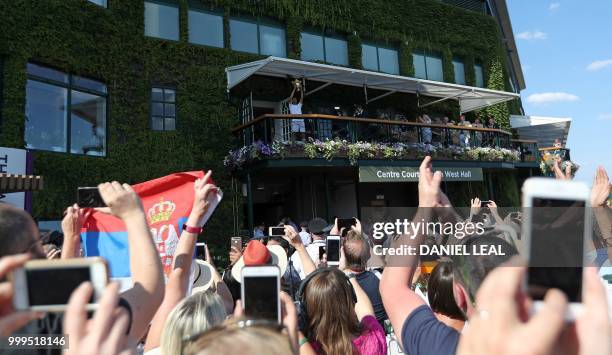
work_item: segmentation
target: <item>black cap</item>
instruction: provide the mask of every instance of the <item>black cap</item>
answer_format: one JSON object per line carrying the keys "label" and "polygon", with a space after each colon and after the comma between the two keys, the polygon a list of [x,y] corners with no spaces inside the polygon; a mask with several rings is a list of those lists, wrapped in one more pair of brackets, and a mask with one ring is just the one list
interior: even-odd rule
{"label": "black cap", "polygon": [[324,230],[327,225],[328,225],[326,221],[322,218],[318,217],[315,218],[308,222],[308,228],[310,232],[311,233],[315,235],[320,235],[324,234]]}

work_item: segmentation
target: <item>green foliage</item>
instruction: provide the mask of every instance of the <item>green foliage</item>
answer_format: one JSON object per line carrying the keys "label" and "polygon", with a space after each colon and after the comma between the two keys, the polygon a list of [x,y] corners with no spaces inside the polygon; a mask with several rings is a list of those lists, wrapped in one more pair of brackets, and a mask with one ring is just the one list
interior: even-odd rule
{"label": "green foliage", "polygon": [[455,83],[455,78],[454,67],[452,63],[453,55],[450,49],[451,48],[446,47],[442,53],[443,69],[443,78],[445,82]]}
{"label": "green foliage", "polygon": [[[111,180],[136,183],[179,171],[213,168],[216,182],[225,190],[225,197],[207,229],[206,238],[214,244],[226,241],[234,210],[241,211],[241,197],[221,163],[227,152],[240,143],[229,131],[238,124],[237,108],[227,100],[224,67],[258,59],[262,56],[230,51],[229,17],[238,14],[275,20],[286,25],[288,57],[300,58],[300,30],[309,26],[348,36],[350,66],[361,68],[361,40],[365,39],[399,46],[401,74],[413,76],[412,48],[445,52],[445,67],[450,54],[460,54],[466,58],[467,83],[473,83],[473,58],[486,62],[499,54],[501,44],[495,21],[491,17],[430,0],[367,1],[363,0],[267,0],[175,0],[180,8],[180,41],[166,41],[144,36],[144,0],[110,0],[108,10],[85,0],[0,0],[0,56],[5,56],[0,146],[24,148],[26,63],[32,61],[67,72],[102,81],[108,86],[107,156],[102,158],[47,152],[35,152],[35,173],[45,176],[45,190],[34,194],[33,215],[42,219],[59,219],[64,208],[74,201],[76,187]],[[225,49],[188,44],[187,8],[191,3],[223,14]],[[152,84],[172,85],[177,88],[177,130],[173,132],[154,132],[149,129],[149,95]],[[407,102],[414,106],[415,97],[387,97],[382,103]],[[456,104],[449,103],[434,107],[456,112]],[[445,70],[445,80],[452,78],[451,71]]]}
{"label": "green foliage", "polygon": [[[500,61],[496,59],[491,64],[488,73],[488,77],[487,88],[495,90],[505,90],[506,81],[504,77],[504,73],[502,65]],[[493,116],[498,125],[503,129],[510,129],[508,103],[504,102],[504,103],[497,104],[486,108],[486,112],[487,116]]]}

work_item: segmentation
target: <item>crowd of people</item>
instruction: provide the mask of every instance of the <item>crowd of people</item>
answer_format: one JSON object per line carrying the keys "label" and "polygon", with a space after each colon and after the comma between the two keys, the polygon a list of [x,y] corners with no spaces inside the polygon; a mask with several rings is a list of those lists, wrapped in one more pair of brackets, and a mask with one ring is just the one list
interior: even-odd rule
{"label": "crowd of people", "polygon": [[[99,185],[100,195],[108,207],[99,210],[122,219],[127,229],[133,286],[121,292],[115,281],[108,284],[93,314],[88,314],[87,306],[93,291],[91,283],[84,283],[71,294],[65,313],[14,311],[12,285],[8,280],[0,284],[0,338],[15,334],[68,334],[70,343],[64,354],[117,354],[122,353],[169,354],[393,354],[402,352],[408,354],[612,354],[612,338],[606,291],[595,267],[585,267],[583,313],[570,325],[563,319],[569,303],[562,292],[552,289],[546,295],[543,308],[536,313],[530,312],[531,304],[522,286],[525,268],[517,254],[516,240],[507,237],[508,230],[520,231],[522,217],[519,211],[502,217],[494,201],[472,200],[469,220],[486,223],[487,229],[483,235],[456,238],[416,231],[412,234],[394,236],[383,241],[386,247],[432,245],[456,243],[466,246],[493,246],[504,252],[499,254],[429,258],[424,255],[386,255],[382,264],[372,265],[374,240],[363,229],[359,219],[347,230],[317,217],[298,226],[288,217],[279,222],[285,234],[266,236],[262,226],[256,227],[253,239],[229,247],[229,266],[217,268],[207,247],[205,261],[194,258],[198,233],[188,227],[183,229],[174,256],[171,272],[165,276],[139,197],[128,184],[113,182]],[[0,275],[2,279],[31,259],[55,258],[68,259],[81,257],[80,232],[91,210],[74,205],[67,208],[62,222],[63,238],[60,248],[46,246],[32,217],[22,210],[0,203]],[[242,267],[275,264],[281,275],[281,321],[251,318],[245,314],[240,293]],[[421,163],[418,187],[418,208],[412,221],[446,221],[459,219],[447,196],[441,191],[442,173],[433,173],[430,156]],[[590,205],[602,208],[597,217],[597,243],[589,243],[590,250],[606,255],[612,244],[611,211],[607,204],[611,184],[605,171],[599,167],[591,190]],[[194,184],[194,203],[185,225],[200,227],[203,216],[210,212],[217,186],[212,185],[209,172]],[[328,235],[342,235],[338,266],[328,265],[326,253],[320,253]],[[2,353],[50,354],[61,350],[12,350],[5,348]],[[571,178],[560,172],[559,179]]]}

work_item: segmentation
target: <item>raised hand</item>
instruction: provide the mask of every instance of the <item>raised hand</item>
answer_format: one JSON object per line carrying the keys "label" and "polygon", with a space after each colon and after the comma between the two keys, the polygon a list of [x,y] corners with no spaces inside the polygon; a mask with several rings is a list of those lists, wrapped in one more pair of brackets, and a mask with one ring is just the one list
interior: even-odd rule
{"label": "raised hand", "polygon": [[285,233],[283,237],[290,245],[296,249],[301,248],[299,247],[304,247],[301,239],[299,235],[291,225],[284,225],[284,229]]}
{"label": "raised hand", "polygon": [[443,207],[447,200],[441,191],[440,186],[442,179],[442,173],[438,171],[433,173],[431,160],[431,156],[426,156],[421,163],[419,170],[419,181],[418,185],[419,195],[419,207]]}
{"label": "raised hand", "polygon": [[202,179],[197,179],[194,184],[194,202],[192,208],[191,215],[197,219],[196,224],[201,227],[203,223],[201,220],[207,213],[210,207],[214,202],[218,189],[214,184],[210,183],[210,179],[212,172],[208,171]]}
{"label": "raised hand", "polygon": [[599,166],[596,173],[592,187],[591,194],[591,207],[600,207],[605,206],[610,193],[610,182],[607,174],[603,166]]}
{"label": "raised hand", "polygon": [[134,216],[144,215],[144,213],[141,201],[139,197],[129,184],[121,184],[114,180],[112,183],[107,182],[97,185],[103,200],[108,207],[107,209],[103,208],[98,210],[106,213],[110,213],[124,221]]}
{"label": "raised hand", "polygon": [[61,225],[64,236],[79,236],[84,222],[89,215],[91,210],[82,209],[76,204],[72,205],[74,206],[70,206],[66,209],[64,217],[62,220]]}

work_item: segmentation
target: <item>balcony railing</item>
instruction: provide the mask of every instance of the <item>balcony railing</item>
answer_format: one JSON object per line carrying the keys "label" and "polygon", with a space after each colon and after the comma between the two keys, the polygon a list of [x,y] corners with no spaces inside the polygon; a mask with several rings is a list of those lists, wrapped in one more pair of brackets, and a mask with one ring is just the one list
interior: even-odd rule
{"label": "balcony railing", "polygon": [[[504,130],[463,126],[419,123],[395,120],[363,118],[317,114],[291,115],[265,114],[233,129],[234,134],[241,134],[245,147],[257,144],[265,144],[270,147],[279,143],[289,146],[303,147],[311,142],[339,141],[350,145],[361,142],[382,144],[386,147],[401,147],[405,150],[421,148],[457,152],[471,152],[458,158],[457,153],[447,159],[488,160],[537,161],[538,151],[536,141],[513,140],[510,132]],[[305,132],[299,133],[292,131],[292,126],[305,126]],[[507,156],[510,150],[514,159],[504,159],[503,151]],[[484,155],[481,157],[477,154],[490,152],[494,159]]]}

